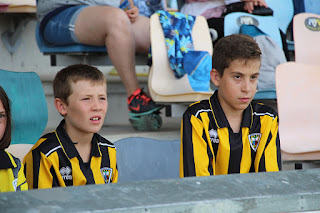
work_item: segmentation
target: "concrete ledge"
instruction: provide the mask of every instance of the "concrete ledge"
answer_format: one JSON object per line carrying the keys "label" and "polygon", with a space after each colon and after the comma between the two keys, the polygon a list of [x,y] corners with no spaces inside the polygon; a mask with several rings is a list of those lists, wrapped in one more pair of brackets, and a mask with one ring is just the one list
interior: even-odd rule
{"label": "concrete ledge", "polygon": [[202,212],[284,212],[311,211],[320,209],[320,169],[312,169],[308,170],[285,171],[272,173],[242,174],[238,174],[223,176],[218,176],[164,180],[112,184],[106,185],[97,185],[39,190],[35,190],[24,192],[0,193],[0,200],[1,212],[121,212],[128,212],[132,213],[139,212]]}

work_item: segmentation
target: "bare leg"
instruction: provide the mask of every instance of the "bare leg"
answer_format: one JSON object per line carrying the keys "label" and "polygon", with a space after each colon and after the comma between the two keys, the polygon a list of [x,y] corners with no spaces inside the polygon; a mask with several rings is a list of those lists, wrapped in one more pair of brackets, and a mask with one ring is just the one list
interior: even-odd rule
{"label": "bare leg", "polygon": [[129,97],[139,86],[135,72],[135,54],[136,50],[140,52],[147,52],[150,44],[149,27],[149,19],[145,17],[141,17],[132,25],[125,12],[118,8],[103,6],[94,6],[83,9],[80,13],[75,24],[75,32],[76,36],[81,43],[91,45],[107,45],[108,54],[113,64],[117,70],[124,85],[127,91]]}

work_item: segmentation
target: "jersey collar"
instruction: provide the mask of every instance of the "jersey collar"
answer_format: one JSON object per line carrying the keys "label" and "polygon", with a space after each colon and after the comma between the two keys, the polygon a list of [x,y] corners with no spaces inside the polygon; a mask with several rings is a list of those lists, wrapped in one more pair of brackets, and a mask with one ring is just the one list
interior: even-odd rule
{"label": "jersey collar", "polygon": [[[217,89],[211,97],[210,97],[209,101],[215,123],[219,129],[220,128],[230,127],[229,123],[222,108],[218,99],[218,91]],[[246,127],[251,128],[253,119],[252,117],[253,115],[253,111],[251,103],[250,103],[246,109],[244,111],[242,120],[241,125],[241,127]]]}
{"label": "jersey collar", "polygon": [[[68,157],[69,158],[71,159],[75,157],[80,157],[80,156],[75,146],[70,138],[64,128],[65,120],[62,120],[56,130],[58,139],[60,142],[64,150]],[[97,136],[96,132],[93,136],[91,143],[91,145],[92,143],[90,156],[94,156],[99,157],[101,156],[99,150],[97,142],[98,142]]]}
{"label": "jersey collar", "polygon": [[3,150],[0,150],[0,169],[7,169],[11,168],[12,169],[16,167],[17,167],[17,166],[12,157],[9,153]]}

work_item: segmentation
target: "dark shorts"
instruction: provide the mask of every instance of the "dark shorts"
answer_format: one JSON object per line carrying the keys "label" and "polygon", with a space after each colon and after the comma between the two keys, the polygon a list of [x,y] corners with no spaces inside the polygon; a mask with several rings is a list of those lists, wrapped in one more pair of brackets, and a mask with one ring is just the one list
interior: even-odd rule
{"label": "dark shorts", "polygon": [[45,25],[42,30],[43,36],[46,41],[52,44],[59,45],[66,45],[71,44],[80,43],[76,37],[74,32],[75,22],[79,14],[84,8],[88,7],[88,5],[79,5],[77,6],[72,6],[62,10],[60,13],[58,8],[57,11],[56,9],[57,14],[54,14],[55,10],[51,13],[50,13],[44,18],[42,22],[45,22]]}

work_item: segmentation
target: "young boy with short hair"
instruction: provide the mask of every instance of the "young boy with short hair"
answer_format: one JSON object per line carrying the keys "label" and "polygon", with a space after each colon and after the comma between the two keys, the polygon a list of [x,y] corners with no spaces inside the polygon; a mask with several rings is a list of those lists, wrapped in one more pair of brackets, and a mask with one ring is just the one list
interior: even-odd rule
{"label": "young boy with short hair", "polygon": [[276,111],[265,105],[251,102],[255,95],[257,88],[257,80],[261,63],[261,52],[259,47],[252,37],[245,35],[235,34],[220,39],[215,46],[212,57],[211,81],[218,88],[209,99],[193,103],[188,107],[183,116],[181,128],[180,177],[217,175],[235,173],[261,172],[264,171],[277,171],[281,170],[281,160],[280,143],[278,133],[278,117]]}
{"label": "young boy with short hair", "polygon": [[24,159],[25,173],[29,188],[48,188],[62,186],[73,186],[91,184],[96,184],[111,183],[117,182],[118,174],[116,163],[116,150],[114,145],[97,133],[103,125],[108,106],[107,99],[107,94],[106,79],[102,72],[96,68],[88,65],[78,64],[69,66],[58,72],[53,82],[54,100],[55,107],[64,118],[59,125],[56,130],[41,137],[29,152]]}

